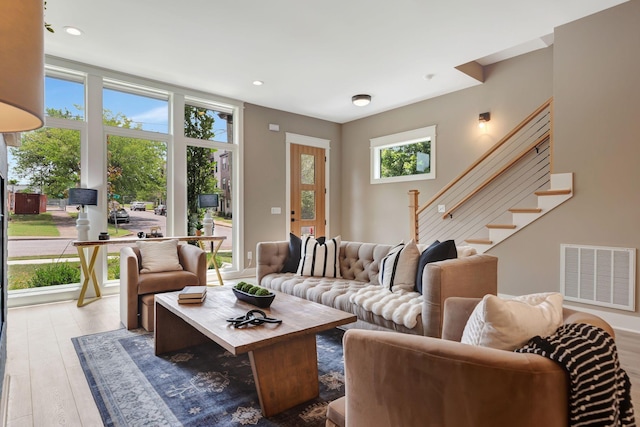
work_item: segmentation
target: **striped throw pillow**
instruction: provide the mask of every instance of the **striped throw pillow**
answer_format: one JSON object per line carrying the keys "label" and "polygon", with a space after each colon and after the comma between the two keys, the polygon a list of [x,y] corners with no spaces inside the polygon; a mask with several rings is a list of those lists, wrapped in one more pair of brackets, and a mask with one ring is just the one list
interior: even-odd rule
{"label": "striped throw pillow", "polygon": [[391,249],[387,255],[381,261],[379,273],[379,281],[381,285],[391,291],[398,290],[414,291],[416,272],[420,253],[413,239],[406,244],[401,243]]}
{"label": "striped throw pillow", "polygon": [[306,276],[327,277],[340,278],[339,259],[339,254],[341,239],[340,235],[332,239],[327,239],[322,243],[312,237],[307,236],[302,238],[301,253],[300,261],[297,272],[298,275]]}

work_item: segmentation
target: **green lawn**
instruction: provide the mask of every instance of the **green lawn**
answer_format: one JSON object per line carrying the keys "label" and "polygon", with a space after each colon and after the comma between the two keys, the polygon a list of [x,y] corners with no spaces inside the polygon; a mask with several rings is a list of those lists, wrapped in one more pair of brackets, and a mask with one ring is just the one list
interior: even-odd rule
{"label": "green lawn", "polygon": [[[8,290],[14,290],[25,289],[40,286],[48,286],[60,284],[55,281],[68,279],[70,270],[74,272],[73,277],[79,276],[80,265],[78,261],[68,261],[64,259],[77,257],[73,255],[64,255],[60,257],[59,266],[55,263],[39,264],[18,264],[8,265]],[[12,215],[8,225],[9,236],[60,236],[50,212],[37,215]],[[120,272],[119,257],[108,259],[108,267],[107,276],[108,280],[118,279]],[[132,231],[121,228],[116,229],[114,225],[108,224],[107,231],[111,237],[120,237],[131,235]],[[231,252],[220,252],[216,258],[218,265],[232,262]],[[52,256],[26,256],[14,259],[27,260],[31,259],[50,258]],[[75,219],[78,213],[73,212],[69,215]],[[110,255],[119,256],[119,252]],[[212,254],[207,253],[209,260]]]}
{"label": "green lawn", "polygon": [[[46,270],[51,268],[55,263],[47,264],[18,264],[8,265],[8,290],[26,289],[36,287],[33,282],[33,277],[37,275],[37,270]],[[119,278],[120,270],[119,258],[110,258],[108,261],[107,280],[114,280]],[[79,261],[60,261],[72,269],[77,269],[78,273],[78,278],[77,282],[79,282],[79,275],[80,265]],[[39,286],[48,286],[67,283],[39,283]],[[51,273],[45,276],[53,276]]]}
{"label": "green lawn", "polygon": [[10,237],[41,236],[56,237],[60,235],[58,230],[53,221],[51,213],[42,213],[36,215],[32,214],[28,215],[24,214],[14,214],[10,215],[8,223],[8,234]]}

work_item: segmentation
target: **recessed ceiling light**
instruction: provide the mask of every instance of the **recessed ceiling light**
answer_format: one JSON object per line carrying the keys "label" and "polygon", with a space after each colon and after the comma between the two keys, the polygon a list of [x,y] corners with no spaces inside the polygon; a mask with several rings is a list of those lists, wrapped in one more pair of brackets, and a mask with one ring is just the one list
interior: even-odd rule
{"label": "recessed ceiling light", "polygon": [[253,83],[253,85],[258,86],[260,86],[264,84],[264,82],[260,80],[254,80]]}
{"label": "recessed ceiling light", "polygon": [[64,29],[68,34],[75,36],[79,36],[83,34],[82,30],[79,29],[75,27],[69,26],[65,26]]}

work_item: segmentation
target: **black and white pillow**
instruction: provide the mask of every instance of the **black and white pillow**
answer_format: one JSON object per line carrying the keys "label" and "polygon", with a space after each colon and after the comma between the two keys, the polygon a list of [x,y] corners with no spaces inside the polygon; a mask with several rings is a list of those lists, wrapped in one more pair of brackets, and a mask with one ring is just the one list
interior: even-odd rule
{"label": "black and white pillow", "polygon": [[340,235],[331,239],[326,239],[322,242],[312,237],[307,236],[302,238],[300,263],[297,271],[297,275],[308,276],[327,277],[340,278],[339,257],[341,238]]}
{"label": "black and white pillow", "polygon": [[402,243],[392,248],[386,256],[382,259],[379,272],[379,281],[381,285],[391,291],[398,290],[414,291],[417,265],[420,253],[415,242],[412,240],[406,244]]}

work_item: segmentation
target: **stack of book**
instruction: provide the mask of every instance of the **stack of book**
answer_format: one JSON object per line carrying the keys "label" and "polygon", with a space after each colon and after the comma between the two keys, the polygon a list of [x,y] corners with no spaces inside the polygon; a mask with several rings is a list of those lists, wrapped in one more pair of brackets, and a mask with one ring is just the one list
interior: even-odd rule
{"label": "stack of book", "polygon": [[182,304],[201,303],[205,300],[207,291],[207,286],[188,286],[178,293],[178,302]]}

